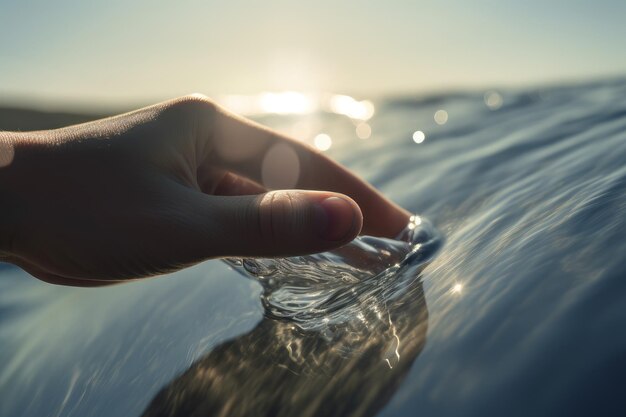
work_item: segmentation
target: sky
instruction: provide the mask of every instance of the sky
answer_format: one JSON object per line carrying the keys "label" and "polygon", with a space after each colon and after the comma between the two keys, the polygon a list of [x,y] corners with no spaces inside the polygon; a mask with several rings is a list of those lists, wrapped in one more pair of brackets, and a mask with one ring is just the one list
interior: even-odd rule
{"label": "sky", "polygon": [[144,103],[199,91],[210,96],[225,94],[250,94],[266,91],[323,91],[358,95],[405,94],[445,90],[545,84],[626,75],[626,1],[529,0],[469,1],[337,0],[333,1],[241,0],[216,1],[202,0],[92,0],[0,0],[0,102],[12,101],[101,104]]}

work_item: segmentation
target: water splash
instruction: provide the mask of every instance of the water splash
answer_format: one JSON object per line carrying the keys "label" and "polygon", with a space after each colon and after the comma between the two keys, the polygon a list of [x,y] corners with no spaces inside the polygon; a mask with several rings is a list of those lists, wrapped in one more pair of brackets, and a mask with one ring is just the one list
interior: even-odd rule
{"label": "water splash", "polygon": [[291,321],[303,330],[322,330],[329,331],[335,326],[348,322],[360,321],[366,326],[372,316],[377,321],[385,320],[385,303],[390,302],[407,287],[410,282],[418,278],[421,271],[432,259],[441,245],[440,235],[428,221],[417,216],[412,216],[409,223],[396,239],[362,236],[347,245],[332,251],[311,255],[272,259],[226,259],[227,263],[245,276],[256,280],[264,287],[261,298],[267,317]]}

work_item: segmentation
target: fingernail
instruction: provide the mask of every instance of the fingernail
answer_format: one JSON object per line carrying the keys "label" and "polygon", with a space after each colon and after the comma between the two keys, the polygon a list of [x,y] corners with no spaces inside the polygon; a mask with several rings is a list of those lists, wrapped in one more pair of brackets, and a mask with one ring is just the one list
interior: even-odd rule
{"label": "fingernail", "polygon": [[355,211],[352,205],[347,201],[338,197],[329,197],[319,203],[321,215],[317,217],[316,221],[319,233],[321,238],[330,241],[338,241],[344,239],[348,233],[350,233],[354,226]]}

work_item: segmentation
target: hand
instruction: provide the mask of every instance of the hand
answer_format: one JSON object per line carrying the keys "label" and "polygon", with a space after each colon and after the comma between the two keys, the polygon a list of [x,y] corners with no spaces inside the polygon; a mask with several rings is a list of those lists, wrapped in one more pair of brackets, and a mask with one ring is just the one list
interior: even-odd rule
{"label": "hand", "polygon": [[[83,286],[95,286],[174,271],[206,259],[229,256],[272,257],[304,254],[329,250],[348,243],[362,230],[366,234],[393,237],[407,224],[409,213],[395,205],[349,171],[312,148],[222,109],[206,98],[194,95],[166,102],[118,116],[56,130],[36,132],[2,133],[0,137],[0,195],[3,201],[0,248],[3,259],[18,265],[39,279],[56,284]],[[268,189],[297,188],[302,190],[268,191]]]}

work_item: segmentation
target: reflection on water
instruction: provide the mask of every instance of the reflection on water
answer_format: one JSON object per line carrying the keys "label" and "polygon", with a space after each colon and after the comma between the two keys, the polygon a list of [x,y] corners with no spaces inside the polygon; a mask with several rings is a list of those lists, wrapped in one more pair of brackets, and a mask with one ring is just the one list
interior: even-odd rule
{"label": "reflection on water", "polygon": [[361,237],[348,245],[327,253],[280,259],[232,259],[227,262],[245,275],[259,281],[263,288],[262,297],[266,318],[251,332],[220,345],[172,382],[156,396],[146,411],[145,416],[181,416],[199,415],[222,416],[373,416],[390,399],[425,343],[428,315],[419,274],[439,249],[440,237],[428,221],[412,215],[411,221],[397,240]]}
{"label": "reflection on water", "polygon": [[239,114],[250,116],[269,114],[290,115],[300,115],[323,111],[345,116],[351,119],[365,121],[371,119],[375,112],[375,106],[370,100],[358,100],[348,95],[332,94],[309,94],[293,91],[285,91],[283,92],[265,92],[255,96],[235,95],[228,95],[216,98],[221,105]]}
{"label": "reflection on water", "polygon": [[414,273],[428,264],[441,246],[441,237],[429,222],[416,215],[411,217],[406,227],[395,240],[361,235],[349,244],[329,252],[286,258],[262,259],[229,259],[225,261],[246,276],[257,280],[263,288],[262,300],[267,317],[290,321],[303,330],[317,330],[335,328],[358,318],[362,320],[365,311],[373,311],[378,317],[385,314],[386,304],[395,298],[396,293],[403,291],[407,280],[412,280]]}
{"label": "reflection on water", "polygon": [[414,142],[418,144],[419,144],[423,143],[426,137],[425,136],[424,132],[420,130],[416,131],[415,131],[412,136]]}
{"label": "reflection on water", "polygon": [[407,278],[403,289],[385,303],[369,309],[338,326],[329,326],[322,330],[302,330],[292,322],[266,318],[252,331],[220,345],[195,363],[185,372],[170,383],[154,398],[143,415],[180,417],[195,416],[343,416],[373,416],[386,404],[406,376],[407,372],[425,344],[428,324],[428,314],[418,270],[408,266],[402,273]]}
{"label": "reflection on water", "polygon": [[[320,132],[332,138],[327,154],[361,175],[400,205],[433,221],[447,242],[422,271],[420,266],[391,286],[394,297],[373,297],[387,302],[355,303],[354,313],[340,315],[336,324],[306,326],[317,319],[279,316],[295,308],[268,309],[281,299],[265,299],[266,282],[244,278],[217,260],[164,277],[98,290],[54,287],[28,278],[15,268],[0,266],[0,417],[108,417],[148,415],[194,415],[193,410],[219,410],[230,416],[255,406],[251,415],[311,415],[444,416],[556,416],[622,415],[626,408],[624,376],[626,372],[626,281],[626,78],[529,90],[477,91],[375,100],[376,111],[368,120],[354,119],[330,110],[330,97],[311,102],[293,94],[263,98],[276,113],[257,115],[259,121],[313,144]],[[83,118],[0,109],[0,129],[48,128]],[[368,109],[361,98],[334,103]],[[280,102],[292,102],[299,113],[285,114],[289,107]],[[231,157],[245,157],[236,146]]]}

